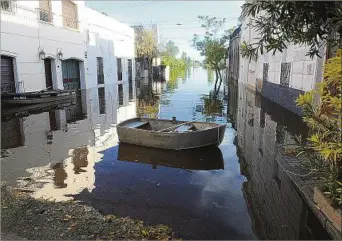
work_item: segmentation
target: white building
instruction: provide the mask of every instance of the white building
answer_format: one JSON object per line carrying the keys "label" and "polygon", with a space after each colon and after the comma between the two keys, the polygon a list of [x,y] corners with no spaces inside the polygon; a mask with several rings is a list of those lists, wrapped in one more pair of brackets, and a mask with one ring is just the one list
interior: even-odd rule
{"label": "white building", "polygon": [[[297,45],[289,43],[286,50],[282,52],[277,52],[273,55],[273,51],[258,56],[257,61],[244,58],[240,55],[239,81],[250,88],[259,92],[264,96],[275,102],[300,115],[300,110],[295,104],[295,100],[298,95],[306,91],[309,91],[315,88],[316,84],[322,81],[322,76],[325,51],[324,47],[320,50],[320,54],[324,58],[312,57],[306,56],[309,46]],[[259,37],[255,29],[248,24],[251,20],[249,17],[242,19],[241,34],[241,44],[245,41],[249,44],[256,43]]]}
{"label": "white building", "polygon": [[134,79],[134,29],[85,6],[84,1],[61,0],[57,1],[48,0],[40,1],[23,1],[1,0],[1,88],[2,92],[11,91],[22,92],[35,91],[48,88],[55,89],[85,89],[115,83]]}

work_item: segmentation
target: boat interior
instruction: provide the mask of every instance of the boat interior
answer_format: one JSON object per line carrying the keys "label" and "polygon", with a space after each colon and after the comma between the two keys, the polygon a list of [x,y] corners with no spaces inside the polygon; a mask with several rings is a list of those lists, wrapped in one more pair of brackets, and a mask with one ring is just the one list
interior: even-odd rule
{"label": "boat interior", "polygon": [[184,132],[191,132],[195,131],[208,129],[212,128],[216,126],[216,124],[208,123],[201,123],[189,121],[190,122],[178,121],[159,120],[157,119],[137,119],[124,124],[123,127],[130,128],[134,128],[138,129],[154,131],[161,132],[175,132],[179,133]]}

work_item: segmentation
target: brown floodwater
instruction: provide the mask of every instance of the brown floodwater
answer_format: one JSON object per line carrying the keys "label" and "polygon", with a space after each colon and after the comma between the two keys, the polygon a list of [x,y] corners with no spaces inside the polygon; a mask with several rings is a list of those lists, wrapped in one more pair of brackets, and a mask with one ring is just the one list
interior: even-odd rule
{"label": "brown floodwater", "polygon": [[[278,146],[292,141],[294,135],[306,133],[306,128],[297,116],[237,85],[224,86],[218,94],[214,94],[214,84],[205,69],[195,68],[183,73],[173,73],[168,82],[140,80],[134,82],[79,91],[77,101],[33,108],[9,109],[2,108],[1,139],[1,170],[2,180],[23,189],[31,191],[33,197],[59,201],[78,200],[94,207],[104,214],[112,214],[139,219],[151,224],[165,224],[172,228],[181,239],[326,239],[330,238],[300,196],[276,161]],[[204,148],[180,152],[159,150],[117,143],[116,123],[137,116],[155,117],[170,119],[174,116],[181,120],[195,120],[222,123],[227,125],[223,142],[218,148]]]}

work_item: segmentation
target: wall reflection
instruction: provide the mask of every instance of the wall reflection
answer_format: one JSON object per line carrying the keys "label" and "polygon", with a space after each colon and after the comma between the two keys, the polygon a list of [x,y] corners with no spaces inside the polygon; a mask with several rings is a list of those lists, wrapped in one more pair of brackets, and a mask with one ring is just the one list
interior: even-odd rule
{"label": "wall reflection", "polygon": [[[102,156],[101,152],[111,146],[117,145],[116,124],[128,118],[136,117],[136,102],[129,102],[129,84],[123,83],[120,90],[121,100],[117,96],[120,85],[109,85],[104,87],[82,90],[77,95],[77,100],[72,103],[64,103],[45,105],[35,109],[29,107],[20,110],[3,112],[5,120],[1,122],[2,136],[1,143],[2,165],[1,172],[2,178],[11,184],[33,191],[33,196],[63,200],[71,199],[70,195],[76,194],[84,189],[90,191],[94,188],[95,178],[94,166],[97,161],[101,160]],[[20,114],[24,117],[15,117]]]}
{"label": "wall reflection", "polygon": [[[297,134],[306,135],[307,129],[298,116],[292,114],[288,111],[273,103],[259,96],[239,85],[238,101],[237,112],[233,113],[236,108],[233,108],[229,114],[232,118],[236,115],[238,147],[238,154],[240,158],[241,172],[247,177],[248,181],[244,183],[243,190],[248,207],[253,220],[253,224],[254,230],[260,239],[307,239],[320,238],[329,239],[329,237],[317,220],[306,205],[287,175],[283,170],[277,160],[281,158],[278,148],[280,144],[293,143],[293,136]],[[232,95],[229,99],[235,99],[234,87],[228,90]]]}

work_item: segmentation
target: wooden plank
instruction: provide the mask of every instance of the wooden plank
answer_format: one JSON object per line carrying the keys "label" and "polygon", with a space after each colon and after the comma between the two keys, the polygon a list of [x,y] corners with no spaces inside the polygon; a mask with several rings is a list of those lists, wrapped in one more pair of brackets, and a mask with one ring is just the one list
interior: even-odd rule
{"label": "wooden plank", "polygon": [[190,121],[188,122],[187,122],[177,125],[172,126],[158,131],[156,132],[163,132],[174,129],[175,128],[177,128],[184,125],[192,123],[194,121]]}
{"label": "wooden plank", "polygon": [[136,122],[132,122],[128,123],[122,127],[131,128],[137,128],[142,126],[149,123],[148,122],[148,121],[145,122],[137,121]]}

